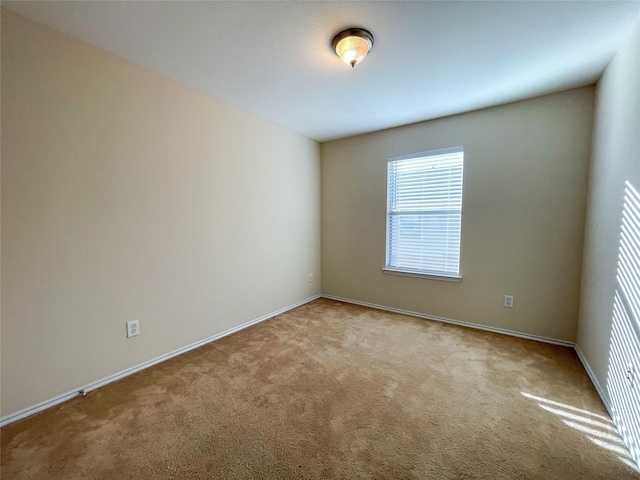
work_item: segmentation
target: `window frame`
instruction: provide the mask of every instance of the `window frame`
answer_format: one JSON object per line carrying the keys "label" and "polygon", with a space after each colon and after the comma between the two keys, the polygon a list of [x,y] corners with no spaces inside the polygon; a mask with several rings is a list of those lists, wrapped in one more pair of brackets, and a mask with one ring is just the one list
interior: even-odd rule
{"label": "window frame", "polygon": [[[385,229],[385,265],[381,270],[386,274],[431,279],[452,282],[462,282],[462,240],[464,200],[464,156],[465,152],[463,146],[457,146],[446,148],[419,152],[389,157],[387,161],[386,186]],[[390,249],[389,208],[389,163],[394,161],[409,160],[433,156],[443,155],[453,153],[462,153],[461,203],[460,208],[460,232],[458,256],[458,274],[441,273],[432,271],[407,269],[395,266],[389,264]]]}

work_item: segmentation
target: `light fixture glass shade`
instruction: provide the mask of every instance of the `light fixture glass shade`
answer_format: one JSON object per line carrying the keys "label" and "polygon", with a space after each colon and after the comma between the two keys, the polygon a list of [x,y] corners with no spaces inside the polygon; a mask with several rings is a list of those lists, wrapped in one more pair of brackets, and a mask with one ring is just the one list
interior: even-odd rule
{"label": "light fixture glass shade", "polygon": [[373,37],[371,33],[366,30],[357,28],[352,28],[339,33],[334,38],[332,44],[333,48],[336,53],[345,63],[354,67],[364,59],[373,45]]}

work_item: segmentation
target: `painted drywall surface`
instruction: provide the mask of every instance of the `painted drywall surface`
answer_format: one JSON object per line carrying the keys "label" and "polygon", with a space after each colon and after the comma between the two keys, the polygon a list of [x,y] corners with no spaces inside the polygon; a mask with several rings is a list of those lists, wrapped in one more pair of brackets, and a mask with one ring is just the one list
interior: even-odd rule
{"label": "painted drywall surface", "polygon": [[[320,293],[320,144],[66,36],[2,10],[2,416],[14,412]],[[140,320],[141,336],[125,339],[125,321]],[[308,273],[313,272],[316,280],[309,284]]]}
{"label": "painted drywall surface", "polygon": [[[322,145],[322,269],[324,293],[421,313],[574,342],[576,332],[594,87],[586,87],[561,93],[466,114],[327,143]],[[387,157],[463,145],[465,153],[461,261],[462,282],[456,283],[427,279],[387,275],[381,271],[385,261],[386,169]],[[503,308],[504,294],[514,295],[515,309]]]}
{"label": "painted drywall surface", "polygon": [[[629,224],[640,221],[638,211],[630,207],[632,194],[625,197],[627,184],[640,193],[640,22],[633,34],[618,52],[599,80],[596,91],[595,114],[587,216],[579,324],[577,344],[596,378],[607,401],[614,409],[614,421],[617,415],[635,418],[635,423],[622,421],[626,433],[633,432],[636,444],[636,461],[640,461],[640,431],[636,420],[640,417],[640,397],[638,390],[640,375],[640,319],[638,310],[634,312],[632,297],[640,298],[640,277],[638,252],[623,259],[618,256],[621,243],[623,211],[628,215]],[[636,385],[632,389],[627,385],[624,369],[630,364],[635,368]],[[639,237],[625,236],[628,252],[640,248]],[[623,269],[627,275],[631,272],[631,278],[624,281],[618,280]],[[614,302],[618,311],[614,315]]]}
{"label": "painted drywall surface", "polygon": [[605,385],[609,354],[609,342],[612,319],[612,309],[616,284],[617,259],[624,199],[625,182],[629,181],[636,189],[640,189],[640,27],[631,39],[616,55],[597,85],[591,171],[590,172],[587,224],[585,242],[580,318],[577,342],[601,385]]}

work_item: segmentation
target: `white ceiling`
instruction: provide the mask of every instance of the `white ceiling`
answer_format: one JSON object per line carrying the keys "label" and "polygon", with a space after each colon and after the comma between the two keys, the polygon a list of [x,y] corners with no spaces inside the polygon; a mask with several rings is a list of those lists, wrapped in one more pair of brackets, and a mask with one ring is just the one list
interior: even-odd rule
{"label": "white ceiling", "polygon": [[[640,5],[637,1],[505,2],[322,2],[306,1],[284,2],[2,2],[2,6],[94,45],[320,142],[477,109],[594,83],[639,17]],[[333,53],[329,44],[334,33],[351,26],[362,26],[375,35],[375,46],[364,62],[352,70]]]}

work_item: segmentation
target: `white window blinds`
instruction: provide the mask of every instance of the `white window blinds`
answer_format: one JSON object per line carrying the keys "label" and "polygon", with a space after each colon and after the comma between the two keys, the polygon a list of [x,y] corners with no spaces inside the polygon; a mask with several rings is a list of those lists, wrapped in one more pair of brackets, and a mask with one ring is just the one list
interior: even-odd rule
{"label": "white window blinds", "polygon": [[459,277],[461,225],[463,174],[463,147],[449,149],[427,152],[406,156],[390,158],[388,163],[387,220],[387,269],[417,273]]}

